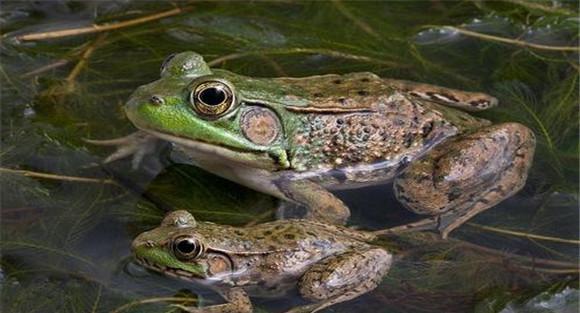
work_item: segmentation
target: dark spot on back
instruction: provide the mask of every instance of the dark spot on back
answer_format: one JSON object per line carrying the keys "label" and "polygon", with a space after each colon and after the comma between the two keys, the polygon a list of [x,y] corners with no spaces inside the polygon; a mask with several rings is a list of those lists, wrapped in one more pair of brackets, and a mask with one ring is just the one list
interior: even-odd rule
{"label": "dark spot on back", "polygon": [[285,234],[284,237],[286,239],[291,240],[295,239],[295,235],[293,234]]}
{"label": "dark spot on back", "polygon": [[433,129],[433,122],[431,121],[422,126],[422,137],[424,138],[428,136],[431,132]]}
{"label": "dark spot on back", "polygon": [[442,100],[438,98],[436,93],[432,92],[426,92],[426,96],[427,94],[431,100],[436,101],[440,101]]}
{"label": "dark spot on back", "polygon": [[426,174],[422,175],[420,178],[419,176],[418,183],[420,183],[424,182],[430,179],[431,177],[429,175]]}
{"label": "dark spot on back", "polygon": [[396,188],[399,193],[405,193],[405,189],[399,184],[396,184]]}
{"label": "dark spot on back", "polygon": [[363,78],[362,77],[361,82],[368,82],[371,80],[368,78]]}
{"label": "dark spot on back", "polygon": [[399,162],[398,169],[400,171],[407,167],[408,166],[410,162],[410,158],[408,156],[403,156]]}
{"label": "dark spot on back", "polygon": [[441,93],[439,94],[446,98],[455,102],[459,102],[459,99],[458,99],[451,94]]}
{"label": "dark spot on back", "polygon": [[314,97],[318,97],[319,98],[324,96],[322,93],[318,92],[313,94]]}
{"label": "dark spot on back", "polygon": [[460,190],[453,190],[447,194],[448,201],[453,201],[460,197],[461,193]]}
{"label": "dark spot on back", "polygon": [[365,90],[360,90],[356,93],[361,96],[365,96],[369,94],[369,92]]}
{"label": "dark spot on back", "polygon": [[400,195],[399,194],[398,199],[404,201],[402,202],[411,203],[416,202],[410,198],[405,196]]}
{"label": "dark spot on back", "polygon": [[342,82],[342,80],[338,79],[333,80],[333,83],[336,84],[341,84]]}
{"label": "dark spot on back", "polygon": [[338,182],[342,184],[343,183],[347,180],[348,177],[346,175],[343,171],[335,169],[337,170],[331,170],[331,176],[335,178],[337,181]]}
{"label": "dark spot on back", "polygon": [[406,148],[409,148],[411,145],[413,141],[414,137],[412,133],[406,133],[403,140],[404,140],[403,143]]}

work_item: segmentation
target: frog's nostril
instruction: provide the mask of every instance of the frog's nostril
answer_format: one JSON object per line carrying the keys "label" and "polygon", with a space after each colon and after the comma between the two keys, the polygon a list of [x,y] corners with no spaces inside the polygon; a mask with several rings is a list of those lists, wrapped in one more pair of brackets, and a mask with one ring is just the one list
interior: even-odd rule
{"label": "frog's nostril", "polygon": [[157,106],[165,104],[164,103],[164,99],[158,96],[155,95],[150,98],[150,103]]}

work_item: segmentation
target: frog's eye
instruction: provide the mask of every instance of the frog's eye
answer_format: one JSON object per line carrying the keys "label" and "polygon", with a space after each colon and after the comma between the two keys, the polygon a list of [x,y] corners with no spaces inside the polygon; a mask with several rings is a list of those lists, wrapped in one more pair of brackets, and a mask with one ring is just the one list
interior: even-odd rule
{"label": "frog's eye", "polygon": [[196,239],[192,237],[188,236],[181,236],[176,238],[173,242],[173,251],[175,255],[178,259],[185,260],[190,260],[199,257],[204,253],[205,249],[203,245]]}
{"label": "frog's eye", "polygon": [[235,96],[232,87],[224,81],[214,80],[210,80],[208,81],[204,81],[193,86],[190,96],[190,101],[196,112],[203,116],[211,118],[215,118],[226,112],[235,102]]}
{"label": "frog's eye", "polygon": [[174,53],[166,57],[162,63],[160,70],[161,73],[163,73],[163,72],[168,64],[168,63],[178,54]]}

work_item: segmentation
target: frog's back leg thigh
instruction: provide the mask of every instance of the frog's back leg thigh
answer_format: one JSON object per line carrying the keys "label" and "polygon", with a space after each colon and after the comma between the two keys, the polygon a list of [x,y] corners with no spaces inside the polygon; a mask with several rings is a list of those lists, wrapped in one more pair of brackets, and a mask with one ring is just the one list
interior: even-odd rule
{"label": "frog's back leg thigh", "polygon": [[484,93],[463,91],[454,89],[437,86],[428,84],[424,84],[401,80],[388,79],[388,83],[397,89],[414,97],[443,104],[447,106],[460,108],[460,109],[468,111],[480,111],[488,109],[497,105],[498,101],[496,98]]}
{"label": "frog's back leg thigh", "polygon": [[392,255],[383,249],[379,248],[368,248],[361,251],[351,251],[338,255],[329,257],[315,264],[301,277],[298,287],[301,294],[305,299],[313,301],[313,304],[291,310],[290,312],[316,312],[332,305],[353,299],[376,288],[381,282],[383,277],[388,271],[392,262]]}
{"label": "frog's back leg thigh", "polygon": [[[290,177],[282,177],[274,182],[278,189],[283,194],[285,198],[295,203],[305,206],[307,210],[306,216],[302,217],[332,224],[339,225],[345,224],[350,216],[350,210],[342,201],[322,186],[307,179],[294,180]],[[282,217],[285,214],[279,212]]]}
{"label": "frog's back leg thigh", "polygon": [[451,231],[473,216],[495,205],[514,194],[524,186],[533,157],[535,145],[535,137],[527,127],[516,123],[506,123],[485,128],[437,147],[420,160],[413,164],[394,180],[394,188],[397,199],[407,208],[419,214],[437,215],[436,222],[444,237]]}

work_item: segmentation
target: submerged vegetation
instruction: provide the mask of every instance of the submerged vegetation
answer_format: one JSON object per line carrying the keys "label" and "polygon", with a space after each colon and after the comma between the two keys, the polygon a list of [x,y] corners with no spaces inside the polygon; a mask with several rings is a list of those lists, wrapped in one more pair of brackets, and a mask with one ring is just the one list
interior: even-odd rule
{"label": "submerged vegetation", "polygon": [[[501,2],[465,1],[354,2],[336,0],[325,2],[189,2],[99,1],[5,2],[0,15],[2,38],[0,67],[2,144],[0,180],[2,194],[0,279],[2,312],[179,312],[167,304],[219,300],[204,288],[149,274],[131,263],[129,245],[135,235],[158,224],[165,211],[185,208],[202,220],[239,225],[272,220],[275,200],[181,163],[176,155],[163,155],[161,164],[150,158],[138,171],[131,170],[130,160],[101,165],[100,161],[111,151],[86,144],[84,138],[113,138],[133,131],[121,107],[134,88],[158,78],[161,61],[171,53],[191,49],[205,56],[211,65],[251,76],[294,76],[371,71],[381,76],[431,83],[459,89],[484,91],[500,98],[500,107],[477,115],[496,122],[519,121],[534,130],[539,144],[528,183],[519,194],[482,214],[453,233],[447,242],[430,233],[418,233],[386,239],[381,243],[399,255],[392,272],[375,292],[332,309],[341,312],[532,312],[557,312],[556,306],[540,309],[533,304],[541,300],[570,307],[578,306],[578,176],[579,30],[578,2],[513,0]],[[381,228],[401,224],[412,218],[385,191],[390,185],[340,193],[353,210],[353,224],[362,228]],[[277,312],[294,304],[295,298],[257,301],[259,312]]]}

